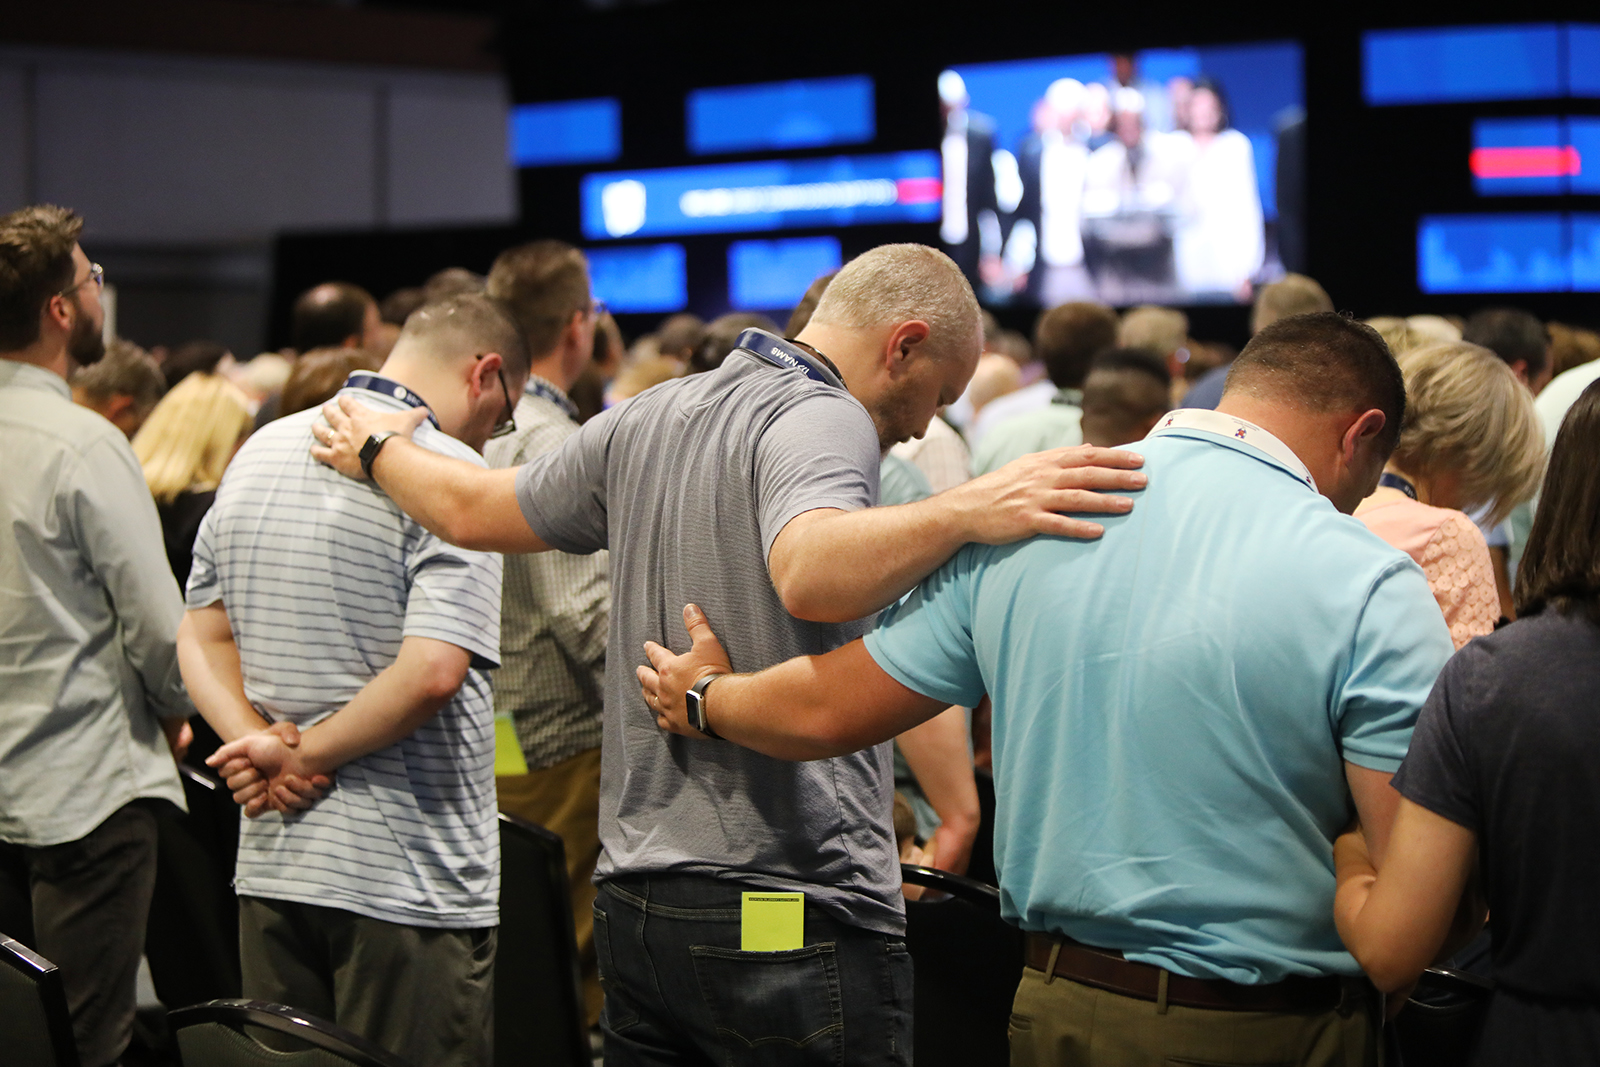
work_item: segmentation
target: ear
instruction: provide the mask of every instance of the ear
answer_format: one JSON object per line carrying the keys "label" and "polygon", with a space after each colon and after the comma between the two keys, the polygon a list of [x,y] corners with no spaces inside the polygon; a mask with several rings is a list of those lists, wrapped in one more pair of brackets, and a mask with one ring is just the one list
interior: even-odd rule
{"label": "ear", "polygon": [[135,401],[133,397],[125,394],[115,394],[107,401],[105,416],[109,421],[116,422],[119,417],[135,408]]}
{"label": "ear", "polygon": [[56,294],[47,300],[41,312],[41,318],[54,323],[56,327],[62,330],[70,330],[72,322],[72,316],[68,309],[71,303],[68,297]]}
{"label": "ear", "polygon": [[913,349],[927,340],[931,333],[931,326],[924,320],[909,320],[898,324],[890,331],[885,343],[884,357],[892,373],[898,373],[911,358]]}
{"label": "ear", "polygon": [[1529,368],[1528,361],[1523,358],[1510,362],[1509,366],[1518,381],[1525,385],[1530,385]]}
{"label": "ear", "polygon": [[1358,452],[1380,434],[1384,428],[1387,420],[1384,412],[1378,409],[1370,409],[1363,413],[1349,425],[1341,442],[1341,454],[1346,465],[1350,465],[1354,462]]}
{"label": "ear", "polygon": [[492,352],[483,355],[474,361],[470,373],[469,380],[472,386],[474,397],[483,393],[498,389],[497,372],[503,368],[504,362],[500,354]]}

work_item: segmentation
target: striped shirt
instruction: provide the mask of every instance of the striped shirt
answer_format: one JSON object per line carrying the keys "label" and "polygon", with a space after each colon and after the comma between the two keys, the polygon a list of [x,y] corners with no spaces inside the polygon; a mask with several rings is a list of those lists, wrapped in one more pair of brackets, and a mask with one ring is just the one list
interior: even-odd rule
{"label": "striped shirt", "polygon": [[[472,653],[472,667],[456,697],[408,738],[339,767],[333,789],[309,810],[289,819],[273,813],[243,822],[235,888],[242,895],[330,906],[381,920],[422,927],[473,928],[497,925],[499,876],[491,687],[485,671],[498,665],[501,557],[449,547],[407,517],[375,485],[348,480],[310,458],[311,427],[321,414],[315,409],[277,420],[253,435],[233,460],[197,539],[187,596],[190,609],[223,602],[239,647],[246,697],[268,721],[291,720],[305,728],[336,712],[395,660],[404,636],[446,641]],[[424,422],[413,438],[422,447],[483,465],[481,456]],[[379,410],[403,410],[406,404],[385,393],[347,388],[344,392]]]}

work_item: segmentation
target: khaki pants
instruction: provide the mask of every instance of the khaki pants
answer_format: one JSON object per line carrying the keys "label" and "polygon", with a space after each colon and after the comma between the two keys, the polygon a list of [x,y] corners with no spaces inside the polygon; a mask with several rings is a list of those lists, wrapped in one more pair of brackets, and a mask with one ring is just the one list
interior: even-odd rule
{"label": "khaki pants", "polygon": [[490,1067],[493,1062],[493,967],[498,928],[459,930],[400,925],[328,907],[245,896],[239,898],[243,996],[293,1006],[352,1030],[420,1067]]}
{"label": "khaki pants", "polygon": [[593,909],[596,893],[592,880],[599,854],[598,819],[600,748],[581,753],[557,764],[522,775],[496,777],[499,809],[542,826],[562,837],[565,849],[585,1002],[586,1021],[591,1028],[598,1024],[602,998],[593,940]]}
{"label": "khaki pants", "polygon": [[1319,1013],[1240,1012],[1168,1006],[1163,1014],[1155,1003],[1100,990],[1058,976],[1048,982],[1044,973],[1027,967],[1019,986],[1009,1029],[1012,1067],[1165,1067],[1169,1065],[1204,1065],[1208,1067],[1373,1067],[1378,1063],[1375,995],[1343,1014],[1336,1010]]}

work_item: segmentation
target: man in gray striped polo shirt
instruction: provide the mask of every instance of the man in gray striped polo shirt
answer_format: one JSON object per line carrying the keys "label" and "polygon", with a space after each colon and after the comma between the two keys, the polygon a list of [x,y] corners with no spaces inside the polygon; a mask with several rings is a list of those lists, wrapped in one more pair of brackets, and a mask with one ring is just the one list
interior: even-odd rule
{"label": "man in gray striped polo shirt", "polygon": [[[487,1066],[492,1048],[492,970],[498,920],[499,867],[489,669],[498,665],[501,558],[448,546],[404,515],[382,492],[336,475],[307,456],[315,410],[277,420],[253,435],[233,461],[197,539],[179,644],[185,682],[201,712],[226,743],[212,758],[246,808],[237,871],[245,996],[297,1006],[350,1028],[420,1065]],[[413,439],[425,449],[483,466],[479,451],[495,429],[507,425],[529,368],[520,332],[495,301],[468,293],[414,312],[380,374],[354,373],[342,392],[382,411],[426,407],[430,414]]]}

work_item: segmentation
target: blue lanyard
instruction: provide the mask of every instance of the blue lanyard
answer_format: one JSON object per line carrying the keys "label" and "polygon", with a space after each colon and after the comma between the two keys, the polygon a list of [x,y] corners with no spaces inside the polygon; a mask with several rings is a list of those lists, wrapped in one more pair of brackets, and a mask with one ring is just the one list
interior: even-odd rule
{"label": "blue lanyard", "polygon": [[798,370],[813,380],[828,385],[839,386],[843,381],[833,381],[797,347],[762,330],[751,328],[741,333],[736,342],[736,349],[748,350],[770,364],[785,369]]}
{"label": "blue lanyard", "polygon": [[572,421],[576,422],[579,418],[579,413],[575,404],[563,393],[551,384],[536,376],[530,376],[525,387],[525,394],[532,394],[540,397],[554,404],[562,409]]}
{"label": "blue lanyard", "polygon": [[[427,403],[419,396],[403,385],[380,375],[369,372],[355,372],[350,374],[345,383],[346,388],[364,389],[395,398],[412,407],[428,409]],[[440,429],[440,424],[429,409],[427,418],[433,425],[435,429]]]}
{"label": "blue lanyard", "polygon": [[1380,477],[1378,485],[1382,486],[1397,489],[1414,501],[1418,500],[1418,495],[1412,482],[1402,476],[1389,472],[1383,472]]}

